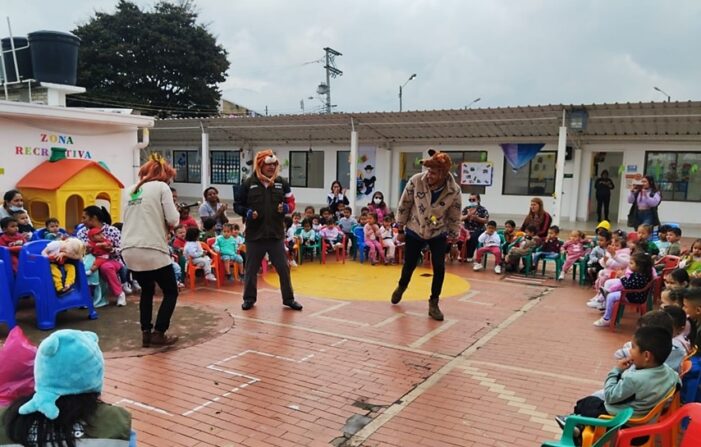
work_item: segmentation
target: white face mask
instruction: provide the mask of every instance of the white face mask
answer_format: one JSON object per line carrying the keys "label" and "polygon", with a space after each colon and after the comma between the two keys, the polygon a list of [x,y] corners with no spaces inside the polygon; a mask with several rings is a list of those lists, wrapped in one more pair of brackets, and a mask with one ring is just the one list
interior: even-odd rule
{"label": "white face mask", "polygon": [[378,198],[374,198],[373,201],[375,204],[379,205],[382,201],[382,199]]}

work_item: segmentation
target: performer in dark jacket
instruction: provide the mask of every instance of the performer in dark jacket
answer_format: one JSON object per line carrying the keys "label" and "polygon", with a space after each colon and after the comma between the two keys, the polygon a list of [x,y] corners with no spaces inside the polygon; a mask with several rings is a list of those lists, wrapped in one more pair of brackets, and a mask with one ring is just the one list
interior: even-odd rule
{"label": "performer in dark jacket", "polygon": [[288,182],[278,175],[280,168],[279,160],[270,149],[256,153],[254,174],[245,180],[239,191],[234,210],[246,219],[245,235],[247,255],[242,310],[250,310],[257,300],[257,272],[266,253],[279,275],[283,304],[294,310],[302,310],[303,306],[295,300],[290,277],[290,273],[284,246],[285,233],[284,228],[284,215],[294,211],[295,200]]}

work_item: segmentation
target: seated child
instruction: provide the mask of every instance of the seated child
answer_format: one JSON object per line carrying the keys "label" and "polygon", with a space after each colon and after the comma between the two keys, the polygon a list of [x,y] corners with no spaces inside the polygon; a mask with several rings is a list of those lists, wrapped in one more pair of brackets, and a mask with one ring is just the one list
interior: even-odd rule
{"label": "seated child", "polygon": [[304,219],[309,219],[311,223],[311,220],[315,215],[315,208],[312,206],[306,206],[304,212]]}
{"label": "seated child", "polygon": [[[639,318],[638,323],[638,327],[658,327],[664,329],[672,335],[672,349],[664,362],[671,368],[678,373],[680,369],[683,359],[688,353],[688,343],[682,333],[684,329],[686,321],[686,316],[683,310],[679,307],[674,307],[674,309],[666,309],[649,311]],[[630,357],[632,342],[630,341],[626,343],[614,353],[614,359],[618,361]],[[679,320],[681,316],[681,323]]]}
{"label": "seated child", "polygon": [[58,294],[63,294],[69,291],[75,285],[76,277],[76,266],[72,263],[65,261],[70,260],[81,261],[85,253],[85,245],[78,238],[70,238],[63,240],[58,240],[48,243],[42,252],[42,256],[48,257],[50,262],[50,269],[55,289]]}
{"label": "seated child", "polygon": [[112,243],[105,237],[102,226],[89,229],[88,234],[88,246],[90,253],[96,258],[91,268],[91,272],[98,270],[105,262],[109,260],[110,256],[109,256],[113,249]]}
{"label": "seated child", "polygon": [[602,220],[597,226],[595,230],[595,235],[599,235],[601,231],[605,231],[609,232],[611,231],[611,227],[610,222],[606,220]]}
{"label": "seated child", "polygon": [[664,289],[661,293],[661,302],[662,306],[670,305],[674,304],[674,300],[670,296],[671,293],[679,289],[684,289],[688,287],[690,279],[688,273],[683,268],[678,268],[665,275],[664,280]]}
{"label": "seated child", "polygon": [[652,235],[652,228],[650,225],[642,224],[638,226],[637,231],[638,238],[637,243],[638,244],[645,247],[645,252],[652,256],[658,256],[660,251],[656,244],[650,240]]}
{"label": "seated child", "polygon": [[233,236],[233,224],[227,223],[222,226],[222,234],[217,237],[213,247],[214,250],[219,253],[227,276],[230,280],[232,277],[232,271],[233,263],[237,263],[240,267],[239,271],[242,271],[243,265],[243,259],[239,253],[238,255],[238,242]]}
{"label": "seated child", "polygon": [[482,257],[487,253],[492,253],[495,257],[495,265],[494,270],[496,274],[501,274],[501,239],[497,231],[497,225],[495,221],[489,221],[486,225],[486,230],[478,237],[478,241],[481,246],[475,252],[475,261],[473,265],[473,270],[478,271],[483,268]]}
{"label": "seated child", "polygon": [[604,286],[605,282],[627,269],[630,261],[631,252],[627,245],[626,237],[617,237],[612,239],[611,244],[607,247],[607,251],[604,256],[600,261],[603,268],[599,273],[596,281],[594,287],[597,293],[594,297],[587,302],[588,307],[604,309],[604,297],[601,293],[601,290]]}
{"label": "seated child", "polygon": [[562,270],[558,279],[563,280],[565,276],[569,271],[569,270],[580,258],[584,256],[586,251],[585,246],[586,240],[583,232],[574,229],[570,234],[568,239],[562,247],[562,251],[566,254],[566,258],[562,268]]}
{"label": "seated child", "polygon": [[19,232],[18,223],[15,217],[6,217],[0,220],[0,227],[3,233],[0,236],[0,245],[8,248],[11,255],[12,268],[17,273],[19,254],[22,246],[26,241],[25,237]]}
{"label": "seated child", "polygon": [[536,236],[537,228],[535,225],[529,225],[526,229],[525,235],[520,240],[517,244],[510,249],[506,257],[506,271],[516,271],[518,267],[521,258],[530,255],[533,250],[539,243],[540,239]]}
{"label": "seated child", "polygon": [[593,285],[598,277],[598,273],[604,268],[601,263],[602,259],[605,257],[607,248],[611,242],[611,233],[604,229],[600,229],[596,238],[596,245],[590,252],[587,259],[587,275]]}
{"label": "seated child", "polygon": [[202,231],[199,235],[199,241],[206,242],[211,238],[216,238],[217,235],[215,230],[217,222],[214,218],[210,217],[204,217],[202,220],[202,227],[203,225]]}
{"label": "seated child", "polygon": [[298,250],[297,243],[296,233],[298,229],[302,228],[300,221],[301,221],[301,216],[299,212],[294,212],[291,217],[292,221],[289,227],[286,232],[286,247],[290,257],[290,267],[297,267],[297,264],[295,260],[298,254],[297,254],[296,250]]}
{"label": "seated child", "polygon": [[[604,384],[603,399],[599,396],[588,396],[578,401],[574,409],[574,414],[595,418],[605,414],[615,415],[626,408],[632,407],[634,411],[633,417],[641,417],[645,415],[653,408],[673,389],[679,385],[679,375],[663,362],[672,350],[672,336],[667,330],[659,327],[644,326],[637,329],[633,337],[629,356],[618,361],[615,367],[609,372]],[[564,425],[565,417],[559,416],[555,419],[560,425]]]}
{"label": "seated child", "polygon": [[327,251],[330,253],[337,249],[343,248],[342,247],[343,234],[336,225],[332,217],[330,217],[324,221],[325,225],[319,232],[319,237],[325,241],[327,245]]}
{"label": "seated child", "polygon": [[667,233],[667,241],[670,244],[667,250],[667,255],[676,256],[681,256],[681,250],[680,241],[682,234],[682,230],[678,227],[671,227]]}
{"label": "seated child", "polygon": [[[302,230],[299,235],[300,242],[301,246],[311,247],[316,245],[317,233],[313,229],[311,220],[306,217],[302,223]],[[313,255],[316,253],[312,253],[312,257]]]}
{"label": "seated child", "polygon": [[659,251],[659,258],[667,255],[671,243],[668,241],[667,234],[671,228],[669,225],[660,225],[658,229],[658,240],[653,242],[657,247]]}
{"label": "seated child", "polygon": [[[614,304],[620,299],[622,289],[644,289],[652,279],[652,269],[653,265],[651,257],[644,253],[635,253],[631,258],[628,267],[630,273],[627,277],[621,272],[619,278],[610,279],[605,282],[601,294],[605,299],[605,313],[601,318],[594,322],[594,326],[601,327],[609,326],[610,319],[616,316],[612,316]],[[637,292],[626,294],[627,300],[632,303],[643,303],[647,298],[647,292]]]}
{"label": "seated child", "polygon": [[240,233],[240,229],[239,224],[234,223],[232,229],[232,236],[236,239],[238,246],[238,254],[242,257],[244,265],[246,264],[246,252],[245,239]]}
{"label": "seated child", "polygon": [[187,260],[196,266],[201,267],[204,271],[206,280],[212,281],[216,281],[216,276],[212,273],[211,264],[211,259],[205,253],[199,241],[200,232],[198,228],[194,227],[189,227],[186,231],[186,243],[183,250],[183,253]]}
{"label": "seated child", "polygon": [[182,253],[186,242],[185,237],[187,228],[182,225],[175,225],[173,232],[174,236],[171,240],[171,246]]}
{"label": "seated child", "polygon": [[508,220],[505,222],[504,237],[504,243],[502,247],[502,252],[505,256],[508,252],[508,247],[516,241],[519,236],[516,230],[516,223],[512,220]]}
{"label": "seated child", "polygon": [[197,222],[190,214],[190,206],[184,203],[177,204],[180,217],[179,218],[179,225],[186,227],[199,227]]}
{"label": "seated child", "polygon": [[26,241],[30,241],[35,229],[31,224],[29,216],[27,211],[23,209],[11,213],[13,214],[11,215],[16,218],[18,223],[18,228],[19,232],[23,235]]}
{"label": "seated child", "polygon": [[555,259],[559,258],[563,243],[559,238],[559,226],[553,225],[548,230],[548,235],[542,244],[539,251],[533,254],[533,264],[537,266],[539,259],[543,258],[550,259]]}
{"label": "seated child", "polygon": [[697,239],[693,243],[689,254],[680,260],[679,267],[685,269],[691,278],[701,276],[701,239]]}
{"label": "seated child", "polygon": [[318,233],[321,229],[322,228],[321,219],[319,216],[314,216],[311,221],[312,227],[314,231]]}
{"label": "seated child", "polygon": [[385,264],[389,264],[394,263],[396,249],[394,229],[393,230],[392,224],[393,218],[389,215],[384,216],[382,225],[380,228],[381,243],[383,248],[386,249]]}
{"label": "seated child", "polygon": [[381,236],[378,224],[377,223],[377,213],[369,213],[367,217],[367,222],[363,228],[365,243],[369,250],[369,258],[372,266],[378,262],[378,256],[381,263],[385,261],[384,251],[381,242]]}
{"label": "seated child", "polygon": [[358,221],[352,216],[351,207],[343,207],[343,216],[339,219],[338,224],[341,230],[346,237],[346,240],[352,244],[353,244],[354,236],[352,230],[355,225],[358,225]]}
{"label": "seated child", "polygon": [[60,228],[60,224],[58,219],[54,218],[48,218],[45,223],[45,227],[46,229],[42,238],[51,241],[57,240],[61,240],[67,238],[68,236],[65,231]]}

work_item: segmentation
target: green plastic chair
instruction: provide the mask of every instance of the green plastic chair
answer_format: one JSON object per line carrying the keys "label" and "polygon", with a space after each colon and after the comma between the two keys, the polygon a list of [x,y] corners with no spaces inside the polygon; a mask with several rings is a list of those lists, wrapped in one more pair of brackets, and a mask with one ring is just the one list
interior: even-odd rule
{"label": "green plastic chair", "polygon": [[[309,254],[313,263],[314,257],[317,256],[320,263],[321,263],[321,239],[317,231],[315,235],[315,240],[313,245],[303,245],[300,241],[300,247],[298,255],[298,264],[301,265],[306,255]],[[295,235],[301,235],[301,230],[299,230],[299,234],[295,231]]]}
{"label": "green plastic chair", "polygon": [[606,419],[592,418],[575,415],[568,416],[566,420],[564,429],[560,440],[556,441],[546,441],[540,447],[574,447],[578,445],[575,441],[573,434],[575,426],[589,426],[606,428],[605,434],[598,439],[591,447],[602,447],[606,446],[615,447],[619,430],[626,424],[633,414],[633,408],[627,408],[618,414],[612,419]]}
{"label": "green plastic chair", "polygon": [[[555,279],[559,281],[560,272],[562,271],[562,267],[564,263],[565,258],[564,254],[561,254],[555,258],[539,258],[538,261],[543,261],[542,270],[542,275],[545,276],[546,268],[548,262],[553,262],[555,265]],[[538,263],[536,261],[534,268],[536,272],[538,269]],[[536,253],[541,252],[540,246],[535,252]]]}

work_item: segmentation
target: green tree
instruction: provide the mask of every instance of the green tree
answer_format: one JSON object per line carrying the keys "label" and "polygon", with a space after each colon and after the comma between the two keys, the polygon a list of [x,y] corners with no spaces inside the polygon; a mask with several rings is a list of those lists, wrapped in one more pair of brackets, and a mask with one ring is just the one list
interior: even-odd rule
{"label": "green tree", "polygon": [[87,106],[136,108],[146,114],[166,117],[211,115],[215,113],[221,93],[216,85],[225,80],[229,64],[226,51],[204,25],[196,23],[198,15],[190,0],[175,4],[164,1],[157,3],[151,11],[142,10],[129,0],[120,0],[113,15],[98,11],[88,22],[73,31],[81,40],[78,71],[78,84],[86,88],[87,92],[74,98],[74,104]]}

